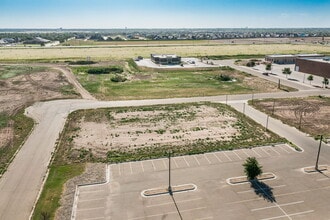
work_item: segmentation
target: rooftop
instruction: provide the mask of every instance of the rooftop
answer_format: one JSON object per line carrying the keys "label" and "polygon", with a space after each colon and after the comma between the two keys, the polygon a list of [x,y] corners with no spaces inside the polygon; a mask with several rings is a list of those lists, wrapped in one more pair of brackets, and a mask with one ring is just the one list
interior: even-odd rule
{"label": "rooftop", "polygon": [[175,54],[151,54],[151,56],[161,58],[177,58],[180,57]]}
{"label": "rooftop", "polygon": [[300,57],[300,59],[308,60],[318,62],[326,63],[330,64],[330,57],[316,58],[306,58]]}

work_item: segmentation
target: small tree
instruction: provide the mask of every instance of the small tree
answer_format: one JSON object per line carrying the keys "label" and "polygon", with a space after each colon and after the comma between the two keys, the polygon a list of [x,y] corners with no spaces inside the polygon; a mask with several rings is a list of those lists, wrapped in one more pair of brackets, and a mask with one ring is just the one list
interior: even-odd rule
{"label": "small tree", "polygon": [[309,82],[310,80],[310,85],[313,80],[313,75],[309,75],[307,79]]}
{"label": "small tree", "polygon": [[245,65],[248,67],[254,67],[256,65],[255,61],[251,60]]}
{"label": "small tree", "polygon": [[249,180],[254,180],[257,176],[262,174],[262,166],[260,165],[259,164],[255,157],[248,157],[243,165],[244,169],[244,171],[246,175]]}
{"label": "small tree", "polygon": [[323,81],[322,84],[323,82],[325,89],[327,86],[328,84],[329,86],[329,82],[328,78],[324,77]]}
{"label": "small tree", "polygon": [[272,64],[271,63],[267,63],[265,68],[268,72],[269,71],[272,69]]}
{"label": "small tree", "polygon": [[288,76],[288,74],[289,76],[292,72],[290,68],[284,68],[283,70],[282,68],[282,73],[286,75],[286,79]]}

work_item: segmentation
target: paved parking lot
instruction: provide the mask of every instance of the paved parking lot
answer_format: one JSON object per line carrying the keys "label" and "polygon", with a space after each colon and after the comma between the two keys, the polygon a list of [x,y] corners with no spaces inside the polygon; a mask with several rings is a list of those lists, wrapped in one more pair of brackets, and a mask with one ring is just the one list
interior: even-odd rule
{"label": "paved parking lot", "polygon": [[[328,219],[330,212],[328,203],[330,196],[330,173],[320,173],[306,174],[301,169],[291,165],[288,161],[295,162],[305,160],[302,153],[297,153],[290,147],[286,145],[279,145],[229,151],[223,151],[199,155],[185,156],[172,158],[172,185],[195,184],[198,188],[194,191],[175,193],[171,196],[167,194],[157,196],[145,197],[140,194],[144,190],[168,185],[168,158],[110,165],[109,182],[105,184],[86,186],[82,186],[78,188],[75,207],[73,214],[73,219],[85,220],[110,219],[126,219],[130,220],[149,219],[197,219],[201,220],[214,219],[261,219],[265,220],[278,219]],[[227,184],[226,180],[231,177],[243,175],[242,163],[249,156],[256,156],[264,167],[264,171],[275,173],[276,179],[256,183],[253,188],[249,183],[234,185]]]}

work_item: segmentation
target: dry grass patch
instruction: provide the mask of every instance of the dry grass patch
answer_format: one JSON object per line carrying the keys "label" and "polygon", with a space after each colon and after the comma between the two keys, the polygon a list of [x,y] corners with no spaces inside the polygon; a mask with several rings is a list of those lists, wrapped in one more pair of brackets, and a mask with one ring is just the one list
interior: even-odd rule
{"label": "dry grass patch", "polygon": [[278,53],[283,54],[310,53],[329,53],[329,46],[325,45],[301,44],[266,44],[234,45],[188,45],[182,44],[180,45],[169,45],[159,46],[155,45],[151,46],[110,46],[73,47],[33,48],[10,48],[4,47],[0,48],[0,60],[49,60],[82,59],[86,59],[86,57],[91,57],[92,59],[103,60],[115,59],[119,60],[136,57],[138,56],[149,57],[151,53],[174,54],[178,54],[184,57],[189,57],[219,55],[240,55],[259,54],[261,55]]}
{"label": "dry grass patch", "polygon": [[330,139],[330,97],[317,96],[319,97],[298,98],[284,99],[278,99],[254,100],[253,106],[260,110],[265,112],[279,119],[285,123],[295,127],[300,130],[315,137],[321,134]]}

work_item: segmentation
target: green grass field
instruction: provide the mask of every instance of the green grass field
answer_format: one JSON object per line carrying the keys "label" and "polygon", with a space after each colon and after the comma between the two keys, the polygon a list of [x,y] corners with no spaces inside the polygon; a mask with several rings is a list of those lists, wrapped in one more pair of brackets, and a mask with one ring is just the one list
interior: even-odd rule
{"label": "green grass field", "polygon": [[[72,67],[74,73],[83,87],[97,98],[103,100],[121,100],[144,99],[179,97],[185,97],[208,96],[230,94],[255,93],[269,91],[268,89],[276,89],[276,85],[264,80],[240,72],[230,68],[221,68],[205,70],[160,70],[157,72],[150,70],[131,73],[124,76],[129,79],[121,83],[112,82],[111,79],[115,74],[99,74],[97,75],[87,74],[88,67]],[[232,76],[236,81],[221,81],[216,77],[222,74]]]}
{"label": "green grass field", "polygon": [[49,67],[33,66],[18,65],[12,66],[0,66],[0,79],[5,79],[12,78],[16,76],[25,74],[29,74],[46,71],[48,68]]}

